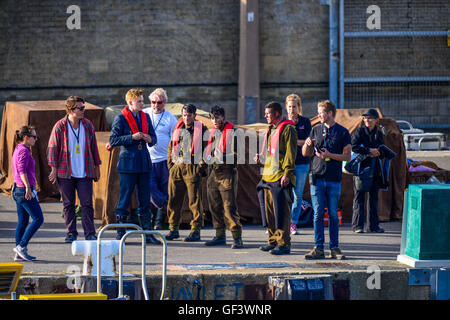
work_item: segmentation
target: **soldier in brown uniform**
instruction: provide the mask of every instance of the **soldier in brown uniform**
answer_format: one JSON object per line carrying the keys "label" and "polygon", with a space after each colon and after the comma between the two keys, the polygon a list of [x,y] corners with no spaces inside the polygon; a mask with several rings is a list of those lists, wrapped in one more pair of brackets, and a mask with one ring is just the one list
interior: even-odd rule
{"label": "soldier in brown uniform", "polygon": [[267,131],[262,153],[256,156],[257,161],[263,158],[265,160],[262,178],[257,186],[258,196],[260,203],[263,224],[267,226],[268,236],[268,244],[259,248],[263,251],[268,251],[272,254],[276,255],[289,254],[291,245],[290,240],[290,227],[292,196],[292,188],[296,186],[295,167],[295,162],[297,150],[297,133],[293,121],[282,119],[282,109],[281,104],[274,102],[270,102],[265,107],[265,118],[270,126]]}
{"label": "soldier in brown uniform", "polygon": [[202,225],[201,182],[201,177],[207,174],[207,166],[202,157],[204,149],[207,143],[203,141],[204,132],[208,129],[199,121],[195,120],[196,114],[196,107],[192,104],[183,105],[182,112],[182,117],[174,129],[168,151],[169,184],[168,185],[168,204],[167,208],[169,217],[169,233],[166,237],[167,240],[173,240],[179,237],[179,227],[181,220],[181,215],[182,205],[187,191],[189,202],[189,208],[193,215],[191,222],[191,233],[183,240],[189,242],[200,241],[200,232]]}
{"label": "soldier in brown uniform", "polygon": [[223,108],[219,106],[211,107],[210,116],[215,128],[211,130],[206,151],[206,158],[209,165],[208,172],[209,173],[207,183],[209,208],[211,213],[214,227],[216,231],[216,235],[212,240],[204,242],[206,246],[226,245],[226,227],[228,226],[233,238],[232,249],[243,248],[242,235],[242,227],[236,204],[236,195],[238,178],[238,174],[236,166],[237,162],[237,156],[233,125],[231,122],[225,121],[225,112]]}

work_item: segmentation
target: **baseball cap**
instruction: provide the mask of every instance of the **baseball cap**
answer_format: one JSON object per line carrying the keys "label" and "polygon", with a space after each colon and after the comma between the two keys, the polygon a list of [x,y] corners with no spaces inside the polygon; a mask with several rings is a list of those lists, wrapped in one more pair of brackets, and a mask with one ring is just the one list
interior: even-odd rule
{"label": "baseball cap", "polygon": [[374,109],[367,109],[363,114],[363,116],[368,116],[376,118],[379,118],[379,116],[378,112]]}

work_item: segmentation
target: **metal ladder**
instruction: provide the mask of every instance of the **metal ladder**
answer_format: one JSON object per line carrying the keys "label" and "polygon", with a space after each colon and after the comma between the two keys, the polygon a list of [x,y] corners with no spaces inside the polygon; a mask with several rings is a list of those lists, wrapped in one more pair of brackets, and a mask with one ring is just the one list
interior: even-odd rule
{"label": "metal ladder", "polygon": [[167,243],[165,238],[160,232],[149,230],[143,230],[140,226],[133,224],[108,224],[99,231],[97,239],[97,293],[101,293],[101,237],[106,230],[114,228],[133,228],[137,230],[127,231],[120,241],[119,254],[119,288],[118,299],[124,299],[123,290],[123,249],[126,238],[131,235],[136,234],[141,234],[142,238],[142,262],[141,266],[142,270],[142,288],[144,292],[145,299],[149,300],[146,282],[146,242],[145,235],[150,234],[158,236],[163,241],[163,262],[162,285],[162,290],[160,300],[164,298],[166,288],[167,266]]}

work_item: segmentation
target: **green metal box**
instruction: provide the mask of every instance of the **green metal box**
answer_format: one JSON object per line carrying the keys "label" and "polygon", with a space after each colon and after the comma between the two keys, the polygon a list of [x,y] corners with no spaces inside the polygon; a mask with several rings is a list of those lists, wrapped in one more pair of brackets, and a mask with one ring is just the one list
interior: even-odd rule
{"label": "green metal box", "polygon": [[420,260],[450,260],[450,185],[409,185],[408,196],[407,230],[405,254],[410,257]]}

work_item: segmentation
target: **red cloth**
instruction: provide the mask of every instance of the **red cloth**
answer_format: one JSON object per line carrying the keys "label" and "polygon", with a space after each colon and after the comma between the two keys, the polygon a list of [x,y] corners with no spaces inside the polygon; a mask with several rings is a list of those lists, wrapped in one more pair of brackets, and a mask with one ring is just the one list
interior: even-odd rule
{"label": "red cloth", "polygon": [[[231,133],[234,126],[233,124],[227,121],[224,126],[222,133],[222,134],[218,143],[218,147],[220,152],[224,154],[226,153],[226,147],[227,141]],[[210,155],[211,153],[212,143],[216,129],[214,128],[212,129],[211,129],[209,138],[208,142],[207,153],[205,154]]]}
{"label": "red cloth", "polygon": [[[191,154],[194,155],[198,150],[201,144],[202,138],[202,122],[195,120],[194,123],[194,131],[191,148]],[[179,139],[181,132],[181,130],[184,124],[182,117],[178,122],[174,129],[172,143],[172,155],[175,157],[179,156],[178,155]]]}
{"label": "red cloth", "polygon": [[[68,132],[68,125],[67,127],[68,116],[67,116],[57,122],[53,128],[48,144],[47,152],[48,166],[57,168],[57,176],[60,178],[70,179],[71,175],[70,155],[69,151]],[[84,118],[80,120],[80,125],[83,125],[85,130],[85,164],[86,176],[89,178],[95,178],[95,166],[99,166],[101,162],[98,149],[94,126],[88,119]]]}
{"label": "red cloth", "polygon": [[[121,111],[129,125],[131,129],[133,134],[139,132],[138,125],[132,113],[129,109],[129,106],[126,106],[126,107],[121,110],[123,111]],[[146,134],[149,134],[148,123],[147,118],[144,112],[140,111],[139,113],[141,120],[142,132]]]}
{"label": "red cloth", "polygon": [[[274,134],[272,135],[270,143],[270,150],[266,151],[269,151],[270,155],[274,156],[278,148],[279,140],[281,134],[285,126],[289,124],[295,126],[294,122],[290,120],[284,120],[280,123],[279,123],[275,130],[276,130]],[[262,150],[265,152],[261,155],[265,156],[267,145],[267,141],[271,131],[272,126],[270,126],[267,130],[267,131],[264,142],[263,141],[263,146]]]}

